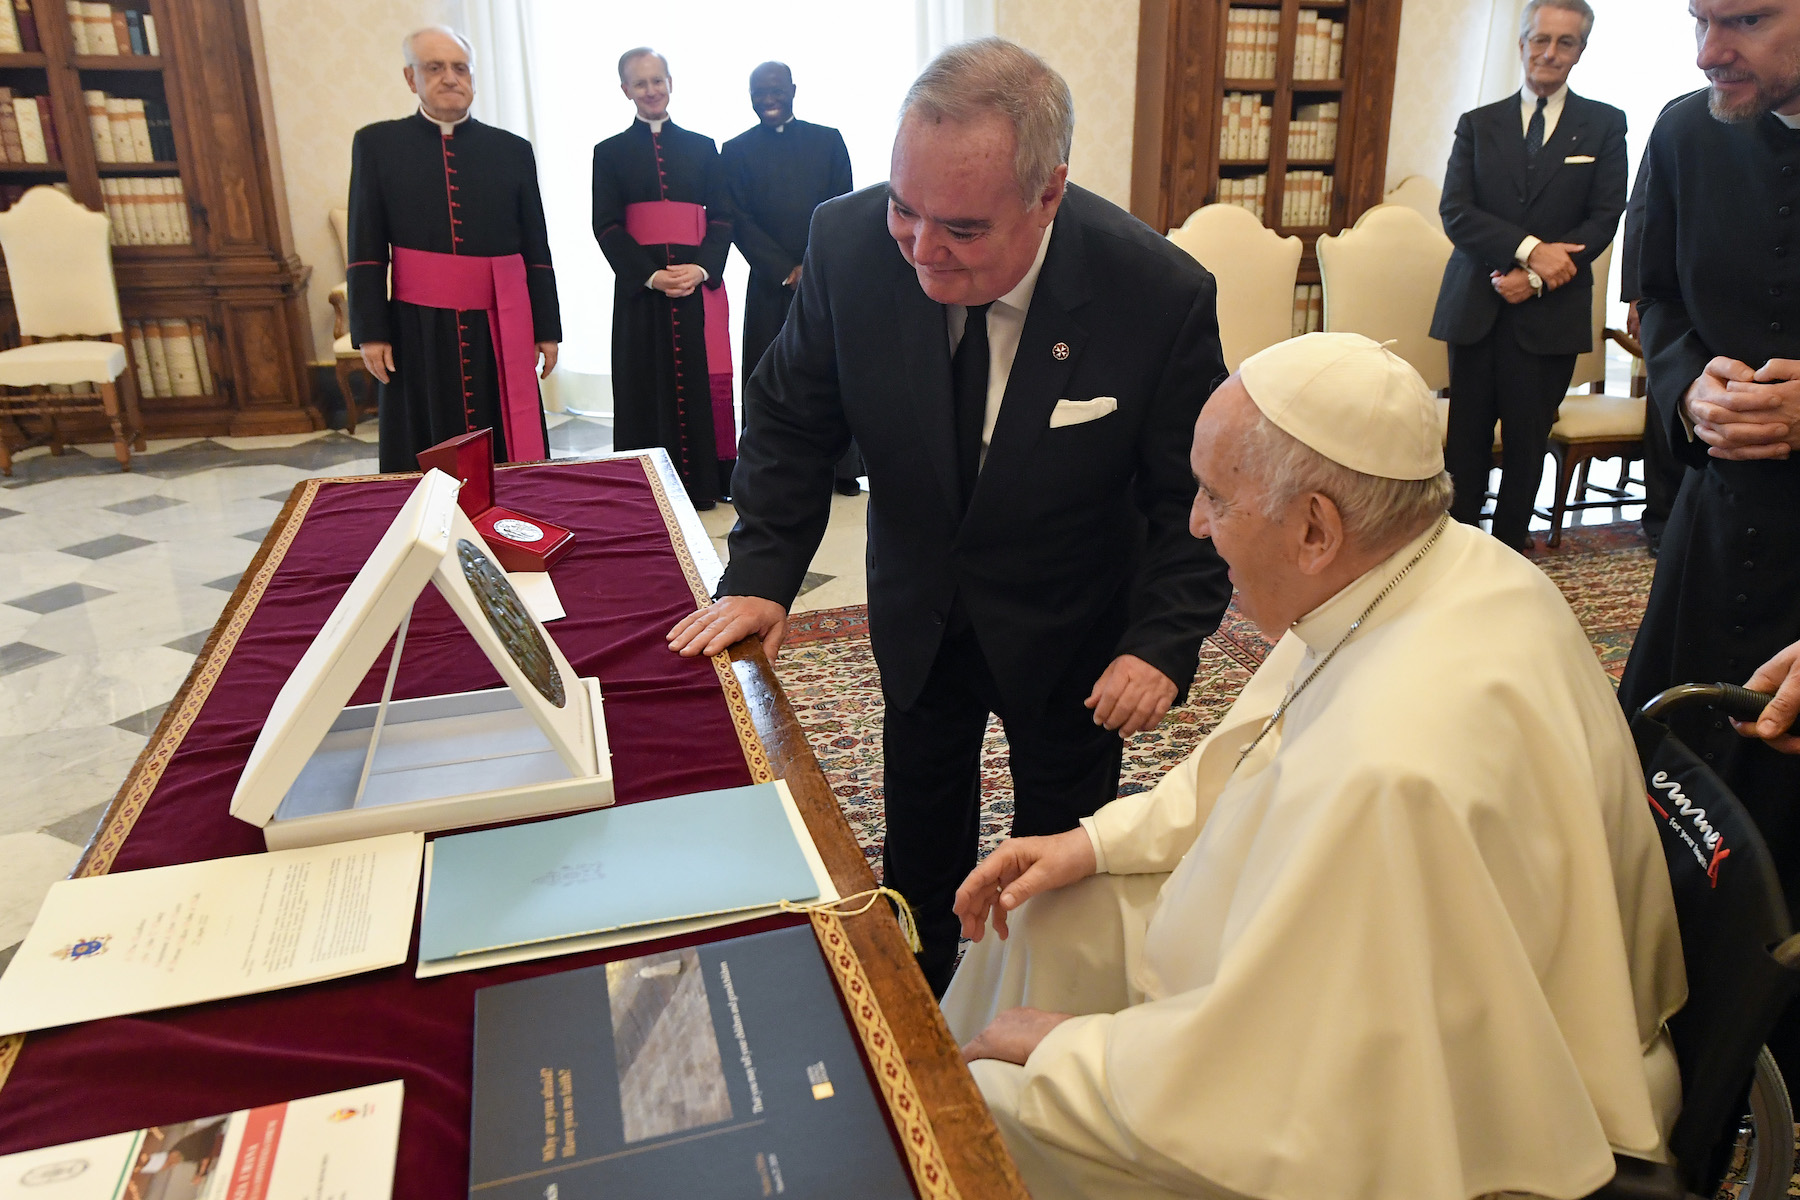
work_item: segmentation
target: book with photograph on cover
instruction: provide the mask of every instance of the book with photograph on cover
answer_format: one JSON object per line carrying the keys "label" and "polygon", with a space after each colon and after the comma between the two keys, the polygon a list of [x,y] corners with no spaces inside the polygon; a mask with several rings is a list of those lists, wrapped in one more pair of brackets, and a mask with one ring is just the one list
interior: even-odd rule
{"label": "book with photograph on cover", "polygon": [[792,1200],[902,1200],[915,1195],[812,929],[802,925],[490,987],[477,992],[470,1188],[470,1200],[572,1200],[588,1196],[786,1197]]}

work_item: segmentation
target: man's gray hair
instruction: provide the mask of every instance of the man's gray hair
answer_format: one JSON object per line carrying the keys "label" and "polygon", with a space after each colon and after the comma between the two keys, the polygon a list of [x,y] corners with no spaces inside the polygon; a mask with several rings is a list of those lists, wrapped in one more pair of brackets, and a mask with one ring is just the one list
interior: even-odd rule
{"label": "man's gray hair", "polygon": [[668,60],[664,55],[649,46],[638,46],[627,51],[619,57],[617,68],[621,84],[625,82],[626,67],[632,61],[641,57],[655,57],[661,64],[665,76],[670,75]]}
{"label": "man's gray hair", "polygon": [[915,114],[938,121],[966,122],[992,112],[1006,117],[1015,133],[1014,173],[1022,198],[1028,207],[1041,195],[1057,167],[1068,163],[1074,124],[1072,97],[1067,82],[1038,55],[1005,39],[989,37],[952,45],[930,62],[908,90],[899,115],[902,122]]}
{"label": "man's gray hair", "polygon": [[1586,0],[1529,0],[1521,13],[1520,40],[1525,40],[1530,34],[1536,13],[1542,8],[1552,8],[1577,13],[1583,20],[1581,39],[1585,48],[1595,23],[1595,12]]}
{"label": "man's gray hair", "polygon": [[470,41],[455,29],[440,24],[426,26],[415,30],[404,37],[402,43],[403,58],[406,66],[416,68],[420,61],[415,50],[415,40],[421,36],[430,33],[442,34],[454,40],[464,51],[472,70],[475,59],[475,50]]}
{"label": "man's gray hair", "polygon": [[1239,456],[1244,472],[1262,484],[1261,511],[1275,520],[1295,497],[1314,492],[1325,494],[1339,507],[1349,541],[1363,548],[1396,548],[1422,531],[1430,521],[1447,510],[1452,498],[1452,482],[1446,470],[1424,480],[1401,480],[1368,475],[1334,462],[1279,428],[1258,410],[1256,423],[1247,433]]}

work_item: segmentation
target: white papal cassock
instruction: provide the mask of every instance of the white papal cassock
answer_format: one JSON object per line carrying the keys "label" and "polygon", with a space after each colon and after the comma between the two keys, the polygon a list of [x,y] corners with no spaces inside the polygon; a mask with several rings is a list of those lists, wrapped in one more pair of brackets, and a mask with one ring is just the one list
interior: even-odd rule
{"label": "white papal cassock", "polygon": [[1237,1194],[1281,1200],[1456,1200],[1504,1190],[1572,1198],[1599,1188],[1614,1172],[1609,1148],[1657,1159],[1679,1104],[1674,1058],[1661,1025],[1686,996],[1668,881],[1625,720],[1584,634],[1556,587],[1536,568],[1480,531],[1453,523],[1241,766],[1232,767],[1269,715],[1424,543],[1423,535],[1298,622],[1281,640],[1212,735],[1152,791],[1116,800],[1085,821],[1102,874],[1026,903],[1012,916],[1012,938],[973,945],[943,1003],[953,1032],[965,1042],[1011,1005],[1082,1014],[1054,1028],[1024,1065],[976,1062],[975,1072],[1036,1198]]}

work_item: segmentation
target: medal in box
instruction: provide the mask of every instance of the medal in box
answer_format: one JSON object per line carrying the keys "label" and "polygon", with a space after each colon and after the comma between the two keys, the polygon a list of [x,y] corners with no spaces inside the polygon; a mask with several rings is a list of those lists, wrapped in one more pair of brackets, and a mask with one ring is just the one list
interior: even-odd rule
{"label": "medal in box", "polygon": [[416,455],[421,470],[438,469],[463,482],[458,504],[481,535],[495,559],[509,572],[544,572],[569,551],[574,535],[566,528],[495,505],[495,477],[491,429],[483,428],[440,443]]}

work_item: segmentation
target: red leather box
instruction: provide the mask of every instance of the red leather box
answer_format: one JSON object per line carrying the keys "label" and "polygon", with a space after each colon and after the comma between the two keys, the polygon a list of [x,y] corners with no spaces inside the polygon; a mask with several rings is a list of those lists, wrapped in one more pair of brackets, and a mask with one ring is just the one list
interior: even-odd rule
{"label": "red leather box", "polygon": [[564,527],[494,505],[494,469],[491,430],[485,428],[449,439],[416,455],[421,470],[439,469],[463,482],[458,504],[478,529],[500,566],[507,571],[543,572],[566,554],[573,542],[573,533]]}

